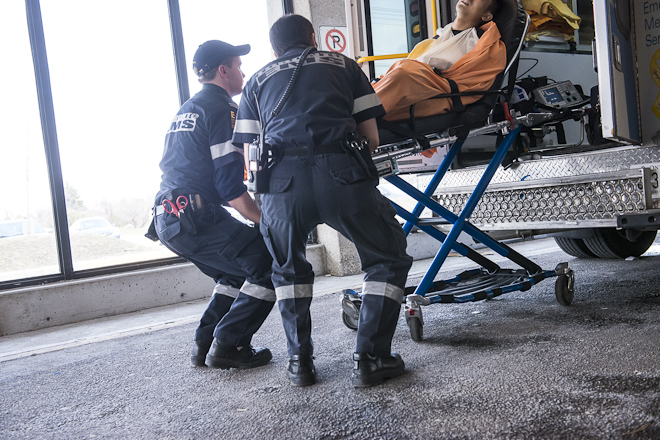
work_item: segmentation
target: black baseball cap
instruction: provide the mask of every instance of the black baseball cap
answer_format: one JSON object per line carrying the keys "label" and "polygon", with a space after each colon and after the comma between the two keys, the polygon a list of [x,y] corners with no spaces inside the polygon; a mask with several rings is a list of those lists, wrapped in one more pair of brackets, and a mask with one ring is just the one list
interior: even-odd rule
{"label": "black baseball cap", "polygon": [[199,46],[193,58],[193,69],[199,77],[211,70],[218,67],[226,58],[246,55],[250,50],[250,44],[238,46],[234,46],[219,40],[209,40]]}

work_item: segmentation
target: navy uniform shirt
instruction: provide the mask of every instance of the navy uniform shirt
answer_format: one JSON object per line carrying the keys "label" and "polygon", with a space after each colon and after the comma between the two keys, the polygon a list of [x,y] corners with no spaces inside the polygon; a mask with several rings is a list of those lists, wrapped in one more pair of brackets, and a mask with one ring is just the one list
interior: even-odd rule
{"label": "navy uniform shirt", "polygon": [[258,105],[266,127],[265,142],[282,148],[325,145],[346,139],[347,134],[355,131],[357,124],[386,113],[368,80],[355,61],[337,53],[313,50],[308,55],[290,95],[280,114],[271,119],[271,113],[284,93],[294,68],[305,48],[292,48],[282,56],[270,63],[250,78],[244,89],[233,138],[234,143],[251,143],[260,133]]}
{"label": "navy uniform shirt", "polygon": [[205,83],[202,90],[186,101],[172,121],[166,136],[164,152],[160,165],[163,174],[160,191],[156,199],[157,204],[164,194],[175,189],[184,189],[193,194],[201,194],[204,203],[223,203],[237,198],[247,190],[243,182],[244,161],[243,156],[243,149],[234,145],[231,140],[236,117],[237,106],[226,91],[215,84]]}

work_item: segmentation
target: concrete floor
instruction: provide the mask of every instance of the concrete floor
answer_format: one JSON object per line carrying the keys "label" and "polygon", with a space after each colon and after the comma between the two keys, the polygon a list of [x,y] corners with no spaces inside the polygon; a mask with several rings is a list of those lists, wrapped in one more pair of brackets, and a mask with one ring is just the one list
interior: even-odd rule
{"label": "concrete floor", "polygon": [[[301,389],[290,386],[284,372],[287,356],[279,313],[274,310],[254,339],[254,345],[269,347],[275,356],[268,366],[246,371],[191,368],[188,362],[192,334],[205,302],[196,302],[0,338],[0,438],[109,438],[336,439],[591,438],[660,439],[660,240],[641,258],[630,261],[580,260],[565,255],[551,239],[515,244],[516,249],[549,270],[566,260],[576,272],[576,299],[570,307],[559,306],[554,296],[554,280],[545,280],[527,292],[513,292],[492,300],[466,304],[434,305],[424,308],[424,342],[412,342],[402,313],[392,346],[406,361],[406,375],[373,388],[354,390],[349,382],[355,333],[341,324],[338,289],[360,285],[360,277],[320,277],[316,283],[313,310],[316,363],[320,378],[318,385]],[[441,278],[448,278],[472,264],[452,257],[444,267]],[[420,261],[411,270],[410,283],[418,281],[429,261]]]}

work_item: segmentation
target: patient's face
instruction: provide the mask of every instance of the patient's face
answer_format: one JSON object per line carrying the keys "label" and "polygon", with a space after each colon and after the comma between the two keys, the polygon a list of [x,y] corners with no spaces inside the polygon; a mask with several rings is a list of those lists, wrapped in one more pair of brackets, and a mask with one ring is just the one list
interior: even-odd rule
{"label": "patient's face", "polygon": [[478,26],[482,21],[485,22],[492,20],[492,14],[488,10],[493,0],[459,0],[456,6],[456,10],[457,18],[460,18],[464,22],[471,23],[471,27]]}

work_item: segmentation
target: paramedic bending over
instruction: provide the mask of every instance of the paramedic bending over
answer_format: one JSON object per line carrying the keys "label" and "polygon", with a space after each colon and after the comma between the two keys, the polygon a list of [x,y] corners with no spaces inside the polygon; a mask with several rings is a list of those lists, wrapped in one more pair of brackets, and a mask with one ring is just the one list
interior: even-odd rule
{"label": "paramedic bending over", "polygon": [[[374,87],[387,113],[385,119],[395,121],[409,118],[411,105],[415,104],[415,117],[423,117],[453,111],[453,104],[450,98],[430,99],[439,94],[451,93],[450,80],[455,82],[460,92],[488,90],[497,75],[504,70],[506,63],[506,49],[496,24],[492,21],[502,8],[502,0],[459,0],[456,6],[456,20],[438,31],[438,37],[420,42],[406,59],[395,62],[388,71]],[[466,96],[460,98],[464,105],[476,102],[481,96]]]}
{"label": "paramedic bending over", "polygon": [[306,48],[315,44],[312,24],[302,16],[287,15],[275,22],[270,31],[270,40],[278,59],[268,64],[248,81],[243,94],[233,138],[234,142],[251,143],[260,133],[259,110],[265,121],[265,140],[280,150],[282,158],[271,170],[269,193],[262,195],[261,231],[273,258],[273,281],[285,331],[290,359],[287,368],[287,375],[294,386],[312,385],[316,381],[310,312],[314,275],[305,255],[306,236],[319,224],[326,223],[356,244],[365,276],[351,383],[356,387],[375,385],[403,373],[404,363],[399,355],[391,352],[391,342],[398,319],[407,275],[413,259],[406,254],[406,239],[401,227],[395,219],[395,210],[376,188],[378,177],[370,155],[358,156],[344,144],[352,131],[367,136],[372,152],[379,142],[375,118],[385,113],[366,77],[354,61],[340,54],[312,50],[301,69],[291,94],[280,114],[270,119],[291,78],[294,65]]}

